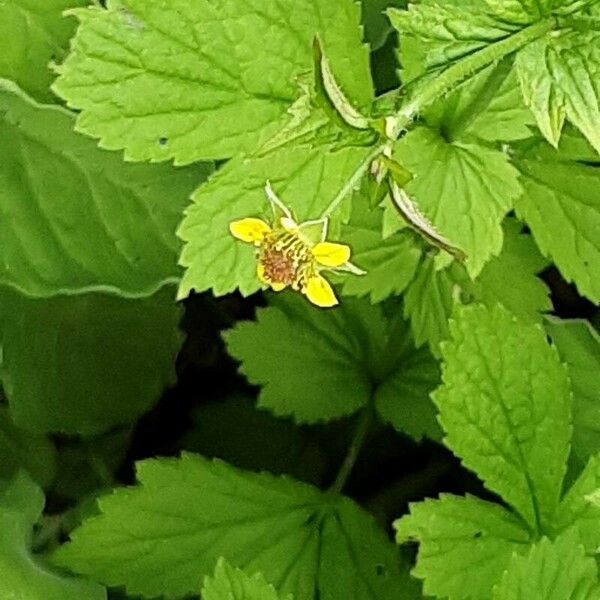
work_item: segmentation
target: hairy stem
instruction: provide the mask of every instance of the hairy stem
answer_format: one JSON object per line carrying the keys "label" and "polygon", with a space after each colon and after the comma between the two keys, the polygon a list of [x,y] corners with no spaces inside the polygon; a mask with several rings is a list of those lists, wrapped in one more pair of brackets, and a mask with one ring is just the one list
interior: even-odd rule
{"label": "hairy stem", "polygon": [[373,416],[373,406],[371,401],[362,411],[351,443],[347,453],[334,482],[329,489],[329,493],[338,494],[342,492],[355,464],[371,424]]}

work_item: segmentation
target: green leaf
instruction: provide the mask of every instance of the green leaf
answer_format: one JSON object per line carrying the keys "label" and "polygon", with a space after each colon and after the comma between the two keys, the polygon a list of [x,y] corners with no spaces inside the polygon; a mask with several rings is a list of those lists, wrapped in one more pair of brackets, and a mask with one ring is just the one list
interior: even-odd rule
{"label": "green leaf", "polygon": [[422,126],[410,132],[395,147],[395,158],[416,176],[407,184],[406,189],[418,206],[421,212],[431,221],[435,228],[458,245],[467,254],[466,265],[469,274],[474,278],[491,258],[501,252],[503,239],[501,223],[513,202],[521,193],[517,172],[509,163],[504,154],[498,151],[470,143],[458,142],[448,143],[436,132]]}
{"label": "green leaf", "polygon": [[112,0],[106,9],[96,7],[74,11],[81,23],[53,89],[72,106],[82,110],[76,126],[80,131],[99,138],[102,146],[109,149],[124,149],[126,159],[159,161],[173,158],[180,164],[206,159],[226,158],[252,149],[277,130],[277,122],[296,97],[296,76],[310,70],[312,62],[312,41],[318,32],[346,94],[362,108],[373,100],[367,49],[360,41],[360,10],[351,0],[345,0],[334,5],[327,0],[311,0],[298,4],[292,0],[247,2],[240,0],[227,0],[217,6],[210,0],[175,0],[166,5],[156,0]]}
{"label": "green leaf", "polygon": [[591,497],[600,489],[600,455],[596,455],[589,460],[585,468],[577,480],[562,499],[554,526],[554,531],[559,532],[572,527],[577,528],[580,539],[588,553],[596,553],[600,543],[600,507]]}
{"label": "green leaf", "polygon": [[53,77],[47,65],[52,61],[59,61],[64,58],[68,41],[75,30],[75,20],[63,16],[63,11],[73,7],[86,5],[88,0],[46,0],[40,3],[33,0],[11,0],[0,3],[0,77],[12,80],[37,99],[43,101],[55,101],[55,96],[48,90]]}
{"label": "green leaf", "polygon": [[249,295],[261,287],[256,275],[255,249],[234,239],[229,230],[229,222],[251,216],[270,219],[272,212],[263,190],[268,179],[283,202],[290,207],[299,221],[318,219],[340,192],[351,187],[348,183],[359,168],[368,169],[374,150],[369,146],[345,146],[342,141],[341,147],[336,144],[283,147],[264,156],[233,159],[193,195],[193,201],[178,232],[186,243],[180,261],[186,269],[179,291],[180,299],[186,296],[193,290],[199,292],[210,289],[218,296],[239,289],[243,295]]}
{"label": "green leaf", "polygon": [[1,374],[4,389],[9,400],[12,417],[17,425],[36,432],[58,431],[68,433],[93,434],[131,421],[150,408],[174,376],[174,361],[181,342],[178,326],[181,311],[174,301],[172,286],[147,299],[129,300],[106,295],[90,294],[69,297],[65,296],[42,300],[26,298],[16,293],[3,291],[0,296],[0,329],[3,353]]}
{"label": "green leaf", "polygon": [[411,232],[395,233],[382,240],[382,227],[383,211],[378,207],[370,209],[365,198],[357,197],[352,205],[352,212],[348,224],[342,225],[341,239],[352,248],[352,262],[367,273],[359,277],[344,277],[342,284],[342,294],[349,296],[369,296],[373,304],[390,296],[400,294],[408,285],[415,275],[421,254],[421,249]]}
{"label": "green leaf", "polygon": [[51,483],[56,474],[56,452],[54,446],[46,436],[35,435],[17,427],[12,421],[6,407],[0,405],[0,479],[9,480],[21,469],[25,470],[39,485],[46,487]]}
{"label": "green leaf", "polygon": [[557,147],[565,119],[569,119],[587,138],[596,150],[600,154],[600,31],[582,31],[576,30],[560,32],[557,36],[554,32],[526,46],[517,54],[515,62],[522,89],[524,100],[534,113],[540,130],[550,143]]}
{"label": "green leaf", "polygon": [[552,318],[546,322],[546,328],[556,346],[562,361],[567,365],[573,393],[573,428],[572,449],[580,461],[586,461],[590,457],[600,452],[600,377],[600,337],[587,321],[581,320],[564,321]]}
{"label": "green leaf", "polygon": [[407,10],[390,9],[388,13],[393,26],[400,32],[400,58],[403,82],[407,83],[432,70],[441,68],[449,64],[508,36],[516,30],[514,26],[495,19],[484,11],[485,6],[478,2],[425,0],[417,4],[410,4]]}
{"label": "green leaf", "polygon": [[0,223],[1,254],[0,281],[35,297],[87,291],[111,291],[127,296],[150,295],[166,282],[177,280],[180,273],[176,263],[179,244],[174,233],[189,194],[208,172],[208,166],[196,166],[179,170],[166,166],[125,165],[119,156],[98,150],[93,142],[73,133],[73,116],[60,107],[39,105],[27,97],[12,83],[3,80],[0,84],[0,205],[3,217]]}
{"label": "green leaf", "polygon": [[259,407],[266,408],[280,416],[293,415],[297,422],[318,422],[351,414],[366,404],[370,399],[373,389],[370,373],[381,359],[379,352],[384,348],[386,324],[380,306],[373,306],[367,301],[345,300],[340,307],[330,311],[315,310],[306,300],[291,292],[277,297],[273,307],[258,310],[257,322],[242,322],[224,335],[229,353],[242,362],[240,369],[251,383],[263,386],[258,401]]}
{"label": "green leaf", "polygon": [[596,600],[600,591],[597,585],[597,566],[594,558],[586,555],[575,531],[571,530],[561,535],[553,541],[545,537],[535,544],[527,555],[514,555],[500,583],[494,591],[494,600],[576,600]]}
{"label": "green leaf", "polygon": [[206,578],[202,589],[202,600],[294,600],[291,595],[284,597],[278,595],[274,587],[267,582],[262,575],[258,573],[251,577],[246,574],[241,570],[233,567],[221,557],[216,565],[214,576]]}
{"label": "green leaf", "polygon": [[480,306],[471,306],[455,311],[455,318],[450,324],[450,340],[442,344],[443,365],[442,374],[443,384],[432,396],[440,412],[439,420],[446,433],[445,444],[461,459],[466,467],[476,472],[489,489],[497,493],[522,516],[534,532],[548,531],[553,525],[565,472],[571,434],[571,393],[568,378],[555,349],[548,345],[542,327],[522,323],[500,306],[490,309]]}
{"label": "green leaf", "polygon": [[385,13],[387,8],[392,7],[400,8],[406,6],[406,0],[362,0],[362,20],[365,38],[373,52],[384,46],[388,37],[393,30],[388,18]]}
{"label": "green leaf", "polygon": [[530,236],[522,233],[520,224],[511,218],[504,221],[504,245],[501,254],[486,265],[477,279],[473,282],[460,265],[454,264],[445,269],[437,270],[433,258],[426,258],[417,270],[417,274],[409,286],[404,297],[404,315],[410,319],[412,331],[418,346],[427,342],[435,355],[439,354],[439,343],[448,337],[448,321],[456,304],[478,302],[490,306],[501,304],[525,322],[540,322],[542,313],[551,308],[547,286],[536,276],[546,265]]}
{"label": "green leaf", "polygon": [[398,553],[372,518],[348,499],[321,493],[315,488],[289,479],[240,471],[219,461],[210,461],[198,456],[185,455],[180,459],[149,460],[138,464],[139,486],[116,491],[99,500],[100,515],[89,519],[72,534],[72,541],[57,552],[56,562],[77,572],[89,574],[111,586],[126,586],[128,593],[150,598],[161,595],[174,598],[196,593],[204,576],[212,572],[220,556],[250,575],[259,572],[283,595],[290,593],[301,599],[340,598],[351,600],[399,600],[414,598],[407,573],[402,572]]}
{"label": "green leaf", "polygon": [[518,214],[529,226],[541,252],[552,259],[565,279],[575,282],[579,292],[596,302],[600,302],[600,209],[600,197],[597,192],[600,181],[600,169],[572,161],[545,145],[538,145],[516,156],[513,162],[521,174],[521,181],[525,192],[515,203]]}
{"label": "green leaf", "polygon": [[398,542],[419,541],[419,549],[416,566],[412,572],[414,576],[424,580],[424,594],[454,600],[487,600],[491,598],[492,587],[500,578],[514,552],[520,554],[527,551],[530,535],[518,517],[499,505],[481,500],[472,496],[460,497],[443,494],[439,500],[428,500],[410,505],[410,514],[395,522]]}
{"label": "green leaf", "polygon": [[3,575],[0,579],[0,597],[4,599],[43,600],[106,600],[106,594],[100,586],[80,580],[64,577],[50,570],[31,556],[29,548],[32,527],[42,512],[44,501],[43,495],[37,486],[25,475],[20,474],[7,486],[0,490],[0,571]]}

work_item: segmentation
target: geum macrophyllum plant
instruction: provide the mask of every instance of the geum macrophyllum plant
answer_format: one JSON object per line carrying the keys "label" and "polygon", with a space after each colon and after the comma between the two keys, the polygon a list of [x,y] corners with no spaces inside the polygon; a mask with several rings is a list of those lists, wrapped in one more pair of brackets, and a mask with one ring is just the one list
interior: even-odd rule
{"label": "geum macrophyllum plant", "polygon": [[328,226],[328,218],[297,223],[290,211],[278,197],[268,181],[265,186],[265,192],[273,210],[273,220],[271,225],[259,218],[249,217],[230,223],[230,231],[233,236],[244,242],[254,244],[257,248],[257,275],[260,280],[277,292],[289,287],[305,295],[309,301],[317,306],[325,308],[337,305],[338,300],[330,283],[320,273],[324,271],[345,272],[360,275],[365,273],[350,262],[351,249],[348,245],[326,241]]}

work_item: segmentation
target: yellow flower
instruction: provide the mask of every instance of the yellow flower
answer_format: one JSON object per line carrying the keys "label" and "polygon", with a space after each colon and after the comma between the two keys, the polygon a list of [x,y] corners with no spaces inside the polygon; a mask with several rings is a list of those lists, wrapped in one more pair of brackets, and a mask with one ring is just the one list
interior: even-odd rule
{"label": "yellow flower", "polygon": [[272,206],[274,215],[272,225],[258,218],[246,218],[230,223],[230,232],[235,238],[257,246],[257,275],[260,280],[277,292],[289,287],[304,294],[312,303],[320,307],[329,307],[337,305],[338,301],[331,285],[322,275],[322,271],[345,271],[357,274],[364,273],[349,262],[351,251],[347,245],[326,241],[328,223],[327,219],[308,221],[298,224],[267,182],[265,192]]}

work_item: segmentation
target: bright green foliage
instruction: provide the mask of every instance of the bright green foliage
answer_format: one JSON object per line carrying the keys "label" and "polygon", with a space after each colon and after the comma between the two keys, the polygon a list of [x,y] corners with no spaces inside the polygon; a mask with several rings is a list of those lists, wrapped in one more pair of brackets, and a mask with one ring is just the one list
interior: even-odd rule
{"label": "bright green foliage", "polygon": [[432,395],[440,413],[440,421],[446,433],[445,444],[461,458],[465,466],[476,471],[489,489],[501,495],[525,520],[533,531],[541,531],[551,526],[557,507],[569,449],[571,395],[568,378],[555,350],[547,345],[542,328],[525,326],[503,308],[467,307],[457,312],[450,326],[451,340],[442,345],[443,363],[443,385]]}
{"label": "bright green foliage", "polygon": [[484,0],[490,10],[502,20],[510,21],[521,24],[528,24],[550,14],[554,9],[562,7],[568,8],[569,5],[578,3],[577,0]]}
{"label": "bright green foliage", "polygon": [[521,193],[516,171],[501,152],[469,143],[459,142],[448,143],[435,131],[421,127],[410,132],[396,147],[395,158],[416,176],[406,187],[420,209],[440,232],[467,253],[466,266],[472,277],[477,276],[490,258],[500,253],[503,241],[501,222],[514,201]]}
{"label": "bright green foliage", "polygon": [[581,462],[600,452],[600,337],[588,322],[582,320],[564,321],[556,319],[549,319],[546,324],[546,328],[556,346],[562,361],[567,364],[573,392],[573,438],[572,443],[573,451]]}
{"label": "bright green foliage", "polygon": [[[152,297],[138,301],[97,294],[58,297],[44,300],[26,298],[18,294],[5,291],[0,296],[0,331],[3,349],[2,382],[10,404],[11,414],[18,426],[39,432],[54,431],[91,434],[131,421],[151,407],[174,376],[174,363],[181,341],[178,325],[181,313],[174,301],[174,287],[167,287]],[[49,363],[52,368],[39,368]]]}
{"label": "bright green foliage", "polygon": [[368,296],[374,304],[394,294],[400,294],[414,277],[421,255],[421,247],[412,233],[407,231],[392,234],[385,239],[382,238],[383,211],[377,207],[370,210],[365,198],[359,196],[353,203],[351,216],[347,225],[342,226],[341,239],[351,247],[353,263],[366,272],[362,277],[344,277],[342,293],[349,296]]}
{"label": "bright green foliage", "polygon": [[365,39],[368,41],[372,50],[376,50],[383,46],[392,30],[389,20],[385,13],[387,9],[391,6],[400,8],[406,6],[406,0],[362,0],[362,8]]}
{"label": "bright green foliage", "polygon": [[10,79],[37,99],[53,101],[54,97],[48,89],[52,79],[52,74],[48,66],[51,61],[59,61],[63,59],[69,38],[75,30],[76,24],[74,19],[62,16],[62,12],[67,9],[88,4],[87,0],[45,0],[41,2],[34,0],[6,0],[0,4],[0,77]]}
{"label": "bright green foliage", "polygon": [[251,577],[246,574],[241,570],[233,567],[223,559],[220,559],[216,565],[214,576],[205,578],[202,590],[202,600],[294,600],[291,595],[284,598],[277,594],[276,590],[258,573]]}
{"label": "bright green foliage", "polygon": [[0,405],[0,479],[9,480],[21,469],[27,472],[39,485],[47,486],[51,483],[56,473],[56,453],[53,444],[44,436],[32,434],[15,426],[11,419],[7,408]]}
{"label": "bright green foliage", "polygon": [[594,558],[586,555],[575,532],[571,529],[552,541],[544,537],[532,547],[528,555],[514,555],[499,585],[494,591],[494,600],[597,600],[600,593],[597,583],[597,566]]}
{"label": "bright green foliage", "polygon": [[527,550],[531,535],[524,527],[520,519],[499,505],[468,496],[463,498],[450,495],[442,495],[439,500],[426,500],[420,503],[411,504],[411,513],[395,523],[397,542],[420,541],[417,565],[411,574],[424,580],[424,593],[439,598],[479,600],[490,598],[493,584],[499,580],[513,553],[521,553]]}
{"label": "bright green foliage", "polygon": [[75,12],[81,24],[54,88],[70,105],[83,111],[78,120],[78,129],[101,140],[101,146],[111,149],[124,149],[127,159],[159,161],[174,158],[178,164],[204,159],[227,158],[252,148],[276,130],[277,122],[296,95],[295,78],[311,68],[313,38],[318,32],[346,94],[360,105],[368,105],[372,98],[367,49],[361,44],[359,8],[350,0],[332,3],[327,0],[308,0],[299,4],[292,0],[247,2],[243,0],[228,0],[216,4],[211,0],[173,0],[166,5],[158,0],[110,0],[107,9],[95,7]]}
{"label": "bright green foliage", "polygon": [[402,74],[404,82],[409,82],[430,70],[446,66],[453,61],[468,55],[506,37],[516,30],[514,26],[496,20],[484,12],[485,6],[482,2],[463,2],[452,0],[444,2],[433,0],[426,0],[417,4],[411,4],[408,10],[389,10],[390,21],[400,33],[400,61],[403,67]]}
{"label": "bright green foliage", "polygon": [[438,367],[427,351],[415,352],[408,328],[400,318],[392,320],[385,317],[380,306],[373,306],[366,301],[345,300],[340,308],[330,311],[316,311],[303,299],[287,293],[276,299],[271,307],[259,311],[257,323],[241,323],[225,335],[229,353],[242,362],[241,370],[253,384],[260,384],[259,406],[280,415],[292,415],[297,422],[315,423],[347,415],[373,401],[385,420],[418,439],[424,434],[438,437],[434,411],[428,396],[439,380]]}
{"label": "bright green foliage", "polygon": [[366,163],[372,150],[366,146],[350,146],[339,148],[334,145],[282,147],[267,156],[233,159],[194,194],[193,201],[179,230],[179,235],[186,243],[180,263],[187,268],[179,290],[179,297],[186,297],[191,290],[202,291],[212,288],[213,294],[222,295],[238,288],[245,296],[260,289],[260,283],[256,276],[256,263],[253,246],[242,244],[229,233],[229,222],[246,217],[261,217],[271,219],[272,212],[264,191],[266,181],[270,180],[275,191],[286,205],[290,207],[299,221],[317,219],[344,187],[359,165]]}
{"label": "bright green foliage", "polygon": [[570,160],[560,152],[555,151],[545,144],[536,144],[516,157],[514,163],[521,173],[521,180],[525,193],[516,201],[516,208],[519,215],[530,227],[536,242],[543,254],[553,259],[563,276],[569,281],[574,281],[581,293],[594,301],[600,301],[600,203],[598,189],[600,182],[600,172],[597,168]]}
{"label": "bright green foliage", "polygon": [[596,30],[564,32],[560,35],[550,34],[544,38],[528,45],[517,54],[516,65],[525,101],[535,115],[541,131],[551,144],[557,146],[565,119],[569,119],[587,138],[600,154],[600,25],[596,24]]}
{"label": "bright green foliage", "polygon": [[112,290],[124,296],[145,295],[178,278],[177,258],[178,246],[175,231],[188,195],[206,176],[208,169],[202,165],[179,170],[166,166],[125,165],[119,156],[98,150],[92,141],[73,133],[73,116],[62,108],[37,104],[24,95],[13,83],[0,82],[0,193],[2,256],[0,263],[0,281],[35,297],[95,290]]}
{"label": "bright green foliage", "polygon": [[521,226],[517,221],[509,219],[504,222],[504,245],[501,254],[490,261],[475,281],[471,280],[461,266],[455,264],[445,269],[437,270],[433,258],[426,258],[419,268],[404,297],[405,316],[410,319],[412,331],[418,346],[428,342],[434,353],[438,353],[439,343],[448,337],[448,321],[456,304],[476,301],[491,306],[501,304],[521,319],[528,322],[539,322],[541,314],[551,308],[547,287],[535,275],[547,265],[537,250],[530,236],[520,232]]}
{"label": "bright green foliage", "polygon": [[106,600],[106,594],[99,585],[65,577],[53,572],[32,557],[28,548],[32,527],[42,511],[44,503],[43,493],[27,476],[20,474],[8,484],[0,487],[0,574],[0,597],[7,600]]}
{"label": "bright green foliage", "polygon": [[350,600],[400,600],[414,597],[407,576],[401,572],[398,554],[374,520],[348,499],[323,494],[313,487],[288,479],[240,471],[219,461],[209,461],[198,456],[185,455],[180,459],[149,460],[138,464],[139,486],[118,491],[99,500],[100,515],[89,519],[72,535],[72,542],[60,549],[56,557],[57,562],[77,572],[89,574],[111,586],[126,586],[128,593],[149,598],[161,595],[173,598],[197,592],[204,576],[212,573],[219,558],[223,557],[250,575],[259,572],[282,594],[304,599],[341,597]]}

